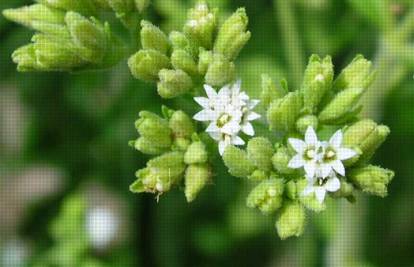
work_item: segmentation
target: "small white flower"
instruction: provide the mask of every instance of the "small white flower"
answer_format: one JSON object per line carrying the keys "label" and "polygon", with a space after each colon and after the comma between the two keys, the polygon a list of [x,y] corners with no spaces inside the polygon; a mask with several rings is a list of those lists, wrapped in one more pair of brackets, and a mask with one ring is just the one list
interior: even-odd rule
{"label": "small white flower", "polygon": [[351,149],[343,147],[342,146],[343,135],[341,130],[339,130],[330,138],[329,142],[322,142],[322,148],[323,152],[320,161],[320,175],[318,176],[327,177],[333,170],[341,176],[345,176],[345,168],[342,161],[349,159],[357,155],[357,152]]}
{"label": "small white flower", "polygon": [[287,139],[292,147],[297,153],[288,163],[288,167],[295,169],[303,167],[308,177],[314,177],[317,171],[318,163],[320,156],[321,143],[318,139],[317,135],[312,127],[308,127],[305,136],[305,141],[299,139],[293,138]]}
{"label": "small white flower", "polygon": [[317,200],[322,204],[324,200],[327,192],[335,192],[339,190],[340,188],[340,182],[335,173],[331,172],[328,176],[324,178],[320,177],[307,177],[308,183],[307,187],[303,190],[302,194],[305,196],[311,195],[309,194],[314,193]]}
{"label": "small white flower", "polygon": [[117,234],[119,230],[119,218],[108,208],[99,207],[95,208],[88,212],[86,220],[86,229],[91,243],[95,248],[100,249],[104,249],[115,239]]}
{"label": "small white flower", "polygon": [[223,87],[217,92],[210,85],[204,85],[207,97],[195,97],[194,99],[203,109],[193,117],[196,120],[206,122],[210,122],[206,130],[207,133],[215,140],[219,143],[219,151],[221,155],[224,153],[225,148],[229,145],[244,145],[245,142],[237,135],[241,132],[251,136],[255,134],[251,121],[258,119],[260,115],[252,111],[259,102],[258,100],[250,100],[249,96],[244,92],[241,91],[241,81],[238,81],[231,85],[227,85]]}

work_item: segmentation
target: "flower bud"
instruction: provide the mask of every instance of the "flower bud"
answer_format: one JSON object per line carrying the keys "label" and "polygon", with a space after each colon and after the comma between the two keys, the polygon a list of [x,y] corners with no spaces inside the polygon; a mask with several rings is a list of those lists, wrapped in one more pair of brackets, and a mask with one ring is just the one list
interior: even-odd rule
{"label": "flower bud", "polygon": [[262,89],[261,96],[261,102],[264,108],[267,109],[272,102],[277,99],[279,99],[286,95],[287,93],[288,92],[283,89],[276,86],[276,85],[270,77],[269,75],[265,74],[264,73],[261,77],[261,85]]}
{"label": "flower bud", "polygon": [[282,179],[270,179],[262,182],[253,189],[247,198],[247,206],[251,208],[258,208],[262,213],[266,214],[270,214],[274,212],[282,206],[283,197],[282,197],[284,189],[284,184]]}
{"label": "flower bud", "polygon": [[292,200],[298,199],[297,198],[297,187],[295,182],[291,180],[292,181],[287,182],[285,187],[286,189],[286,196]]}
{"label": "flower bud", "polygon": [[141,30],[140,34],[141,38],[141,42],[143,49],[151,49],[156,50],[163,54],[167,54],[167,53],[169,49],[170,45],[169,41],[167,37],[158,27],[147,21],[143,20],[141,22]]}
{"label": "flower bud", "polygon": [[276,226],[278,234],[281,239],[285,239],[289,237],[294,236],[298,237],[303,233],[305,225],[306,216],[304,207],[298,202],[290,202],[284,206],[277,221],[276,222]]}
{"label": "flower bud", "polygon": [[233,146],[227,146],[227,147],[224,152],[223,157],[224,162],[229,171],[230,174],[236,177],[244,178],[247,177],[252,174],[255,169],[255,167],[248,157],[246,152]]}
{"label": "flower bud", "polygon": [[305,133],[308,128],[308,127],[312,127],[314,129],[318,129],[318,119],[316,116],[312,115],[305,115],[301,117],[296,121],[296,128],[300,133],[305,134]]}
{"label": "flower bud", "polygon": [[257,168],[264,171],[270,171],[272,168],[272,156],[274,152],[273,147],[271,143],[268,139],[261,137],[256,137],[251,139],[250,139],[248,143],[247,148],[248,157]]}
{"label": "flower bud", "polygon": [[213,59],[213,53],[210,51],[208,51],[200,49],[198,65],[198,71],[201,75],[205,75],[207,73],[209,65],[212,63]]}
{"label": "flower bud", "polygon": [[199,193],[206,185],[210,181],[211,177],[211,172],[209,164],[191,164],[187,169],[185,175],[185,195],[188,202],[192,202],[196,198]]}
{"label": "flower bud", "polygon": [[365,91],[365,89],[360,87],[353,87],[340,91],[330,102],[319,114],[319,120],[323,123],[340,124],[346,119],[355,115],[360,112],[360,108],[356,106]]}
{"label": "flower bud", "polygon": [[155,50],[140,50],[134,55],[130,57],[128,61],[128,65],[133,76],[138,79],[141,79],[145,81],[158,81],[158,74],[161,69],[168,68],[170,65],[169,58],[161,53]]}
{"label": "flower bud", "polygon": [[174,50],[182,49],[183,50],[190,54],[193,58],[197,56],[199,51],[198,52],[199,49],[197,45],[184,34],[180,32],[176,31],[172,31],[169,35],[169,39],[171,43]]}
{"label": "flower bud", "polygon": [[180,69],[192,76],[196,76],[198,73],[198,66],[194,59],[193,58],[189,53],[182,49],[175,49],[172,54],[171,57],[171,62],[174,68],[176,69]]}
{"label": "flower bud", "polygon": [[94,14],[96,11],[96,7],[92,1],[86,0],[36,0],[41,4],[43,4],[50,7],[67,11],[74,11],[86,15]]}
{"label": "flower bud", "polygon": [[196,4],[195,8],[191,9],[189,13],[188,20],[183,29],[183,32],[192,39],[199,43],[202,48],[211,49],[213,44],[213,34],[216,29],[217,20],[215,12],[210,11],[206,2],[202,1]]}
{"label": "flower bud", "polygon": [[274,100],[270,105],[267,114],[267,119],[269,123],[271,131],[272,130],[289,131],[294,129],[297,117],[298,117],[302,108],[303,102],[300,92],[296,91],[297,92],[291,92],[282,98]]}
{"label": "flower bud", "polygon": [[171,148],[172,150],[176,150],[185,152],[191,144],[191,140],[185,138],[177,137],[179,138],[174,138],[172,147]]}
{"label": "flower bud", "polygon": [[373,156],[375,152],[386,139],[390,132],[389,128],[384,125],[378,125],[372,120],[367,119],[365,120],[361,120],[355,123],[346,129],[344,133],[344,137],[343,142],[345,146],[352,147],[358,147],[362,153],[360,157],[358,162],[365,162],[369,160]]}
{"label": "flower bud", "polygon": [[262,181],[269,178],[270,174],[268,171],[264,171],[259,169],[256,169],[252,174],[247,177],[249,180],[254,181]]}
{"label": "flower bud", "polygon": [[295,170],[291,168],[288,167],[288,164],[292,157],[289,153],[288,147],[282,146],[277,149],[276,153],[272,156],[272,163],[275,170],[282,174],[291,174],[296,171]]}
{"label": "flower bud", "polygon": [[338,191],[332,192],[331,193],[332,196],[338,198],[344,198],[351,199],[353,196],[354,190],[354,186],[350,183],[346,182],[345,179],[341,179],[340,183],[340,187]]}
{"label": "flower bud", "polygon": [[181,70],[174,70],[162,69],[159,73],[159,78],[160,80],[157,85],[158,92],[161,97],[166,98],[173,98],[186,93],[192,88],[193,84],[191,77],[188,74]]}
{"label": "flower bud", "polygon": [[135,0],[135,5],[137,10],[142,13],[150,4],[150,0]]}
{"label": "flower bud", "polygon": [[387,187],[389,183],[390,183],[394,176],[394,172],[390,170],[375,166],[369,165],[364,167],[353,169],[347,172],[347,178],[351,180],[355,185],[363,191],[367,193],[382,197],[385,197],[387,194]]}
{"label": "flower bud", "polygon": [[152,142],[154,146],[161,148],[169,148],[172,143],[171,133],[172,134],[171,130],[168,125],[168,122],[157,115],[153,113],[146,111],[140,111],[140,118],[135,122],[135,126],[138,131],[140,135],[150,142]]}
{"label": "flower bud", "polygon": [[168,147],[157,146],[159,145],[155,143],[144,137],[141,137],[136,140],[137,141],[132,141],[135,148],[136,149],[141,152],[145,154],[152,155],[159,155],[164,153],[167,152],[168,148]]}
{"label": "flower bud", "polygon": [[194,127],[193,121],[192,120],[186,113],[180,110],[176,111],[174,111],[169,119],[169,126],[174,136],[175,137],[190,138],[193,134],[195,132]]}
{"label": "flower bud", "polygon": [[310,59],[304,75],[304,79],[303,83],[301,87],[302,88],[304,103],[304,108],[310,113],[314,113],[325,94],[331,88],[334,74],[333,66],[332,62],[331,57],[327,56],[322,61],[319,56],[315,55],[311,55]]}
{"label": "flower bud", "polygon": [[235,77],[235,67],[234,63],[226,59],[223,55],[219,54],[213,54],[212,62],[209,65],[205,77],[205,82],[212,86],[221,87],[234,81]]}
{"label": "flower bud", "polygon": [[235,13],[226,20],[220,28],[218,33],[214,47],[215,52],[223,54],[227,59],[231,61],[235,60],[241,50],[245,45],[250,38],[252,34],[248,31],[246,31],[248,23],[248,18],[244,8],[239,8]]}
{"label": "flower bud", "polygon": [[122,23],[127,26],[137,26],[135,22],[137,20],[136,19],[130,16],[131,12],[135,11],[135,7],[134,0],[106,0],[111,9],[116,13],[116,17],[121,20]]}
{"label": "flower bud", "polygon": [[184,156],[184,162],[187,164],[206,163],[208,159],[208,154],[205,145],[200,141],[196,141],[198,142],[193,142],[188,148]]}
{"label": "flower bud", "polygon": [[374,78],[375,74],[372,70],[372,63],[364,58],[363,56],[359,55],[354,58],[352,62],[342,71],[334,83],[334,90],[339,91],[350,88],[360,88],[365,89],[369,87]]}
{"label": "flower bud", "polygon": [[300,203],[306,208],[315,212],[320,212],[326,209],[326,207],[325,202],[319,202],[316,198],[315,194],[313,193],[305,196],[303,193],[304,190],[308,184],[308,183],[307,179],[302,179],[296,182],[296,190]]}

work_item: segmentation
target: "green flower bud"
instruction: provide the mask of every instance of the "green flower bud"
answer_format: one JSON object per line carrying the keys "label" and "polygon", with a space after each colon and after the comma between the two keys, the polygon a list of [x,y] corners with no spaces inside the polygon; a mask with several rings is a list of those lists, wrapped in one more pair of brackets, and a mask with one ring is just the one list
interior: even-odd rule
{"label": "green flower bud", "polygon": [[68,11],[73,11],[78,12],[82,14],[88,15],[89,14],[93,14],[96,12],[96,8],[93,2],[88,0],[35,0],[40,3],[51,7]]}
{"label": "green flower bud", "polygon": [[227,60],[223,55],[219,54],[213,54],[213,58],[211,63],[209,65],[205,77],[205,82],[212,86],[221,87],[234,81],[235,77],[235,67],[234,63]]}
{"label": "green flower bud", "polygon": [[189,13],[188,20],[183,29],[184,33],[203,47],[207,49],[211,49],[213,44],[213,34],[216,29],[217,20],[215,12],[210,11],[206,2],[202,1],[196,4],[195,8],[191,9]]}
{"label": "green flower bud", "polygon": [[340,188],[338,191],[334,192],[331,193],[332,196],[338,198],[344,198],[351,199],[353,196],[354,190],[354,186],[350,183],[346,182],[345,179],[341,179],[340,184]]}
{"label": "green flower bud", "polygon": [[357,104],[360,99],[365,91],[365,89],[360,87],[350,88],[340,91],[323,110],[319,113],[319,119],[322,123],[339,124],[343,123],[344,119],[346,119],[355,115],[361,110],[357,105]]}
{"label": "green flower bud", "polygon": [[294,181],[290,181],[286,183],[286,196],[292,200],[298,199],[297,198],[297,187],[295,182]]}
{"label": "green flower bud", "polygon": [[64,25],[65,12],[56,9],[40,4],[33,4],[33,5],[12,9],[7,9],[3,10],[3,15],[8,19],[15,22],[36,30],[42,30],[38,27],[40,23],[45,24],[51,24]]}
{"label": "green flower bud", "polygon": [[238,177],[242,178],[247,177],[252,174],[255,169],[255,167],[248,157],[246,151],[237,148],[233,146],[228,146],[225,150],[225,151],[223,155],[223,159],[226,166],[229,170],[229,173],[236,177]]}
{"label": "green flower bud", "polygon": [[135,0],[135,5],[137,10],[142,13],[143,12],[144,12],[146,8],[150,5],[150,0]]}
{"label": "green flower bud", "polygon": [[143,49],[151,49],[156,50],[166,55],[169,49],[170,45],[169,41],[167,37],[158,27],[147,21],[143,20],[141,22],[141,30],[140,34],[141,38],[141,42]]}
{"label": "green flower bud", "polygon": [[194,126],[192,119],[184,112],[180,110],[178,111],[174,111],[169,119],[169,126],[175,138],[176,137],[189,138],[193,135],[194,131],[195,133]]}
{"label": "green flower bud", "polygon": [[144,80],[145,81],[158,81],[158,74],[161,69],[169,68],[170,64],[169,58],[161,53],[155,50],[140,50],[134,55],[130,57],[128,61],[128,65],[132,74],[135,78]]}
{"label": "green flower bud", "polygon": [[188,202],[192,202],[196,198],[199,193],[206,185],[210,181],[211,177],[211,170],[209,164],[191,164],[187,169],[185,175],[185,195]]}
{"label": "green flower bud", "polygon": [[282,206],[283,197],[282,197],[284,189],[284,183],[282,179],[270,179],[262,182],[253,189],[247,198],[247,206],[251,208],[258,208],[262,213],[266,214],[270,214],[274,212]]}
{"label": "green flower bud", "polygon": [[199,59],[198,64],[198,71],[201,75],[205,75],[207,72],[209,67],[213,60],[213,53],[210,51],[208,51],[200,49]]}
{"label": "green flower bud", "polygon": [[261,85],[262,89],[261,96],[261,102],[264,108],[267,109],[272,102],[277,99],[279,99],[285,96],[288,92],[283,89],[276,86],[276,85],[270,77],[269,75],[265,74],[264,73],[261,77],[262,82]]}
{"label": "green flower bud", "polygon": [[245,45],[251,37],[251,33],[248,31],[246,31],[248,23],[248,18],[244,8],[239,8],[235,13],[226,20],[220,28],[218,33],[214,47],[214,51],[222,54],[226,57],[231,61],[235,60],[241,50]]}
{"label": "green flower bud", "polygon": [[313,193],[307,196],[303,195],[304,188],[308,185],[308,181],[306,179],[302,179],[296,182],[296,189],[297,195],[301,204],[306,207],[306,208],[315,212],[320,212],[326,209],[326,207],[325,202],[321,203],[318,201]]}
{"label": "green flower bud", "polygon": [[172,31],[169,36],[169,39],[171,43],[174,50],[182,49],[183,50],[190,54],[193,58],[197,56],[198,52],[198,47],[192,40],[188,39],[186,35],[180,32],[174,31]]}
{"label": "green flower bud", "polygon": [[147,140],[153,143],[154,146],[161,148],[169,148],[173,142],[171,137],[172,133],[167,121],[155,114],[147,111],[140,111],[140,118],[135,122],[135,126],[141,136]]}
{"label": "green flower bud", "polygon": [[291,174],[296,171],[295,170],[291,168],[288,167],[288,164],[292,157],[289,152],[288,148],[284,146],[282,146],[277,149],[276,153],[272,156],[272,163],[275,170],[282,174]]}
{"label": "green flower bud", "polygon": [[136,140],[137,141],[132,141],[135,148],[136,149],[141,152],[145,154],[152,155],[159,155],[164,153],[167,152],[168,148],[168,147],[157,146],[159,145],[155,143],[144,137],[141,137]]}
{"label": "green flower bud", "polygon": [[269,178],[270,173],[269,172],[258,169],[256,169],[252,174],[247,177],[249,180],[254,181],[262,181]]}
{"label": "green flower bud", "polygon": [[201,141],[197,141],[197,142],[192,143],[188,148],[184,156],[184,162],[187,164],[206,163],[208,159],[208,154],[205,146]]}
{"label": "green flower bud", "polygon": [[296,122],[296,128],[300,133],[305,134],[306,131],[309,126],[313,128],[314,129],[318,129],[318,119],[316,116],[312,115],[307,115],[300,117]]}
{"label": "green flower bud", "polygon": [[276,228],[279,236],[282,240],[292,236],[298,237],[303,233],[305,225],[305,221],[306,217],[305,210],[301,204],[297,202],[292,202],[285,205],[284,206],[276,223]]}
{"label": "green flower bud", "polygon": [[363,191],[367,193],[382,197],[385,197],[387,194],[387,187],[389,183],[390,183],[394,176],[394,172],[390,170],[375,166],[369,164],[368,166],[360,168],[353,169],[347,172],[347,178],[352,181],[355,185]]}
{"label": "green flower bud", "polygon": [[355,123],[349,127],[345,130],[344,134],[343,145],[350,147],[358,147],[362,153],[360,157],[358,162],[367,162],[373,156],[375,152],[381,145],[386,139],[390,132],[389,128],[384,125],[377,125],[374,121],[366,119],[367,120],[361,120]]}
{"label": "green flower bud", "polygon": [[358,55],[358,56],[354,58],[352,62],[342,71],[334,83],[334,90],[339,91],[350,88],[360,88],[365,89],[369,87],[374,78],[375,74],[372,70],[372,63],[364,58],[362,55]]}
{"label": "green flower bud", "polygon": [[272,156],[274,152],[273,147],[271,143],[268,139],[261,137],[257,137],[250,139],[247,146],[247,150],[248,156],[249,158],[256,167],[264,171],[270,171],[272,168]]}
{"label": "green flower bud", "polygon": [[270,105],[267,114],[267,119],[269,123],[271,131],[272,130],[289,131],[294,129],[297,117],[298,117],[301,111],[303,103],[303,100],[300,94],[297,90],[296,92],[291,92],[282,98],[274,100]]}
{"label": "green flower bud", "polygon": [[159,73],[159,78],[160,80],[157,85],[158,92],[161,97],[166,98],[173,98],[186,93],[192,88],[193,84],[191,77],[188,74],[181,70],[174,70],[162,69]]}
{"label": "green flower bud", "polygon": [[333,66],[332,62],[331,57],[327,56],[322,60],[316,55],[312,55],[309,60],[309,62],[304,76],[304,80],[301,88],[302,88],[304,102],[304,106],[307,111],[311,113],[315,112],[319,104],[327,91],[331,88],[334,74]]}
{"label": "green flower bud", "polygon": [[173,144],[171,148],[172,150],[187,151],[188,148],[191,144],[191,140],[184,138],[178,137],[180,138],[174,138]]}
{"label": "green flower bud", "polygon": [[171,62],[174,68],[176,69],[180,69],[192,76],[194,76],[198,75],[198,66],[197,64],[191,55],[184,50],[182,49],[177,49],[175,50],[174,50],[171,56]]}
{"label": "green flower bud", "polygon": [[116,13],[116,17],[121,20],[124,25],[129,26],[136,26],[135,23],[135,18],[131,17],[129,14],[135,10],[135,5],[134,0],[107,0],[108,4],[111,8]]}

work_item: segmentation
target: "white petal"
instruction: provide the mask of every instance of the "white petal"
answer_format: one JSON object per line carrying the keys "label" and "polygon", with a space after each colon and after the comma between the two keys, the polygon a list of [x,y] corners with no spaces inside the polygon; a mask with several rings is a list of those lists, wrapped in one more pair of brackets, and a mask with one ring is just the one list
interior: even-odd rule
{"label": "white petal", "polygon": [[253,99],[249,101],[248,106],[249,109],[252,109],[257,106],[260,102],[260,100]]}
{"label": "white petal", "polygon": [[229,135],[233,135],[237,133],[241,130],[241,126],[236,122],[234,121],[230,121],[232,122],[227,123],[221,128],[221,132]]}
{"label": "white petal", "polygon": [[303,159],[301,155],[298,154],[296,155],[289,161],[288,166],[290,168],[295,169],[303,167],[306,162]]}
{"label": "white petal", "polygon": [[311,185],[307,185],[303,191],[302,190],[302,195],[305,196],[307,196],[314,192],[314,187]]}
{"label": "white petal", "polygon": [[220,155],[223,155],[224,152],[226,147],[228,146],[228,143],[224,141],[220,141],[218,144],[219,151]]}
{"label": "white petal", "polygon": [[307,176],[309,177],[313,177],[315,175],[316,169],[316,164],[312,162],[307,162],[304,164],[304,168]]}
{"label": "white petal", "polygon": [[306,147],[306,143],[299,139],[293,138],[289,138],[288,141],[289,143],[295,151],[301,154],[304,152],[307,146]]}
{"label": "white petal", "polygon": [[332,166],[330,164],[322,163],[324,164],[319,164],[317,169],[317,173],[318,177],[324,178],[328,177],[332,170]]}
{"label": "white petal", "polygon": [[205,90],[208,97],[208,98],[213,99],[217,97],[217,93],[214,88],[209,85],[205,84],[204,87]]}
{"label": "white petal", "polygon": [[239,79],[233,84],[232,88],[233,90],[237,90],[237,92],[239,92],[241,87],[241,83],[242,83],[241,79]]}
{"label": "white petal", "polygon": [[344,160],[349,159],[357,155],[357,152],[351,149],[347,148],[339,148],[337,151],[337,156],[339,160]]}
{"label": "white petal", "polygon": [[245,143],[245,141],[241,138],[238,136],[233,136],[232,139],[231,143],[235,145],[239,145],[238,146],[246,144]]}
{"label": "white petal", "polygon": [[343,164],[340,160],[336,160],[330,163],[332,167],[336,172],[342,176],[346,175],[345,174],[345,169]]}
{"label": "white petal", "polygon": [[248,121],[252,121],[260,118],[261,116],[261,115],[254,112],[249,112],[246,118]]}
{"label": "white petal", "polygon": [[209,108],[210,100],[208,98],[202,97],[195,97],[194,99],[199,105],[205,109],[208,109]]}
{"label": "white petal", "polygon": [[243,133],[247,134],[245,135],[254,136],[255,134],[255,132],[253,127],[251,123],[247,122],[242,125],[242,129]]}
{"label": "white petal", "polygon": [[320,187],[317,187],[313,190],[315,190],[315,195],[317,199],[320,203],[323,203],[326,193],[326,190],[324,188]]}
{"label": "white petal", "polygon": [[224,86],[223,89],[222,87],[218,93],[218,98],[222,100],[222,99],[226,99],[227,100],[230,96],[230,90],[228,86]]}
{"label": "white petal", "polygon": [[210,123],[208,127],[207,127],[205,131],[208,132],[219,132],[220,130],[220,128],[218,128],[216,122],[214,121]]}
{"label": "white petal", "polygon": [[213,139],[217,141],[219,141],[223,139],[222,136],[223,138],[223,134],[219,132],[208,132],[209,136]]}
{"label": "white petal", "polygon": [[318,138],[315,131],[314,131],[313,127],[309,126],[306,131],[305,136],[305,140],[306,144],[310,145],[317,145],[318,143]]}
{"label": "white petal", "polygon": [[210,121],[215,119],[215,113],[211,110],[205,109],[201,110],[201,111],[194,115],[193,119],[199,121]]}
{"label": "white petal", "polygon": [[330,143],[332,147],[337,148],[341,147],[342,142],[343,138],[343,135],[341,130],[339,130],[330,138],[329,143]]}
{"label": "white petal", "polygon": [[325,185],[325,189],[330,192],[335,192],[340,189],[340,182],[338,178],[337,177],[333,177],[328,180]]}

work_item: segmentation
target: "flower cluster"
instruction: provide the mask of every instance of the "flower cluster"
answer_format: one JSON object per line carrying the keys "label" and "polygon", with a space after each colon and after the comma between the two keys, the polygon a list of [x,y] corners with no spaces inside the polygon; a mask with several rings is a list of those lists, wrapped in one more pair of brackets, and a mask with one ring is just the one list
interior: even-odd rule
{"label": "flower cluster", "polygon": [[257,100],[250,100],[249,96],[244,92],[241,91],[241,80],[231,85],[226,85],[217,92],[210,85],[203,85],[208,97],[194,97],[195,101],[204,109],[197,113],[193,118],[198,121],[209,122],[206,132],[215,140],[218,142],[220,156],[224,153],[225,148],[229,145],[243,145],[246,143],[239,137],[239,133],[242,132],[249,136],[254,136],[255,133],[251,121],[258,119],[261,116],[251,110],[260,102]]}

